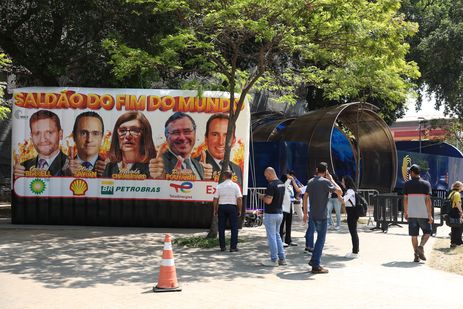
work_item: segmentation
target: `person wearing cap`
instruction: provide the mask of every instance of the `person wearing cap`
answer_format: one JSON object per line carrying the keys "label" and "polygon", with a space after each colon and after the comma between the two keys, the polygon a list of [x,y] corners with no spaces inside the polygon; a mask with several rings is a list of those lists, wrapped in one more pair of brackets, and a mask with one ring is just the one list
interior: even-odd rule
{"label": "person wearing cap", "polygon": [[227,220],[229,220],[231,228],[231,233],[230,252],[237,252],[238,250],[237,246],[238,240],[238,219],[241,215],[242,203],[242,194],[239,185],[235,183],[231,180],[233,173],[228,170],[223,173],[223,182],[217,185],[217,186],[213,201],[214,212],[214,216],[218,216],[218,222],[219,242],[221,251],[226,251],[225,238],[225,231]]}
{"label": "person wearing cap", "polygon": [[[429,182],[420,178],[420,174],[421,170],[419,166],[415,164],[411,166],[409,171],[411,179],[406,182],[404,186],[404,215],[409,225],[409,234],[411,237],[414,254],[414,262],[418,262],[421,260],[426,260],[424,252],[424,247],[432,232],[432,226],[433,220],[431,198],[430,198],[432,191],[431,186]],[[423,234],[418,245],[418,237],[420,228]]]}

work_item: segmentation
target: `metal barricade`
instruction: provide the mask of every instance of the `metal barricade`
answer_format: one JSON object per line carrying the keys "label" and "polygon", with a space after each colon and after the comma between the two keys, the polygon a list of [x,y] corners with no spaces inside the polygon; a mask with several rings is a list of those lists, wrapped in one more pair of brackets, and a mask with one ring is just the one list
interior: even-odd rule
{"label": "metal barricade", "polygon": [[[402,228],[401,224],[408,224],[408,223],[404,216],[403,207],[403,195],[398,195],[394,193],[392,194],[379,194],[372,197],[372,199],[374,206],[374,219],[377,225],[370,230],[380,229],[385,233],[387,233],[389,227],[394,225]],[[432,227],[432,234],[435,235],[438,227],[443,225],[443,220],[440,214],[440,209],[443,203],[443,199],[442,198],[431,196],[432,208],[432,213],[434,220]]]}
{"label": "metal barricade", "polygon": [[368,209],[367,214],[368,220],[367,225],[373,224],[374,219],[373,215],[374,209],[373,197],[379,194],[379,191],[375,189],[358,189],[357,191],[366,201],[368,205]]}
{"label": "metal barricade", "polygon": [[254,227],[262,225],[263,221],[264,202],[259,198],[258,193],[264,194],[266,189],[265,187],[249,187],[248,192],[245,217],[244,220],[244,225],[247,227]]}

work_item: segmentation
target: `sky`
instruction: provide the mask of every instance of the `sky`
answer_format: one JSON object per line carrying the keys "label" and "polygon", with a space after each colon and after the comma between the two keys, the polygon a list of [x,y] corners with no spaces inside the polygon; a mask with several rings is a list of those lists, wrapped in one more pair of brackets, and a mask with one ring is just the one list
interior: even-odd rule
{"label": "sky", "polygon": [[443,107],[439,110],[435,110],[435,100],[432,98],[427,98],[427,96],[424,96],[422,105],[420,111],[416,111],[415,106],[415,99],[409,99],[407,104],[408,109],[405,114],[401,119],[398,119],[398,121],[409,121],[416,120],[420,117],[427,119],[444,118]]}

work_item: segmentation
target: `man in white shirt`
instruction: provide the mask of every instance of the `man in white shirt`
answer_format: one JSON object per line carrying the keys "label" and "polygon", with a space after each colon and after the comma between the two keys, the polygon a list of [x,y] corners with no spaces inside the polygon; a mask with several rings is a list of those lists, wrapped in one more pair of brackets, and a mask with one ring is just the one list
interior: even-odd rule
{"label": "man in white shirt", "polygon": [[214,212],[214,216],[218,216],[218,220],[219,242],[221,251],[226,251],[225,238],[225,231],[227,219],[230,221],[231,231],[231,235],[230,252],[237,252],[238,234],[238,218],[241,214],[242,204],[242,194],[238,185],[231,180],[232,176],[232,171],[227,171],[223,173],[224,181],[217,186],[213,202]]}

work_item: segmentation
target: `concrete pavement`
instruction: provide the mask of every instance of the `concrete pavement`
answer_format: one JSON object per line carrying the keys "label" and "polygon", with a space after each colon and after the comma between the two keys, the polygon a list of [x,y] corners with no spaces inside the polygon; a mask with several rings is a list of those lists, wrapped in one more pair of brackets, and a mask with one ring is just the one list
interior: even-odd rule
{"label": "concrete pavement", "polygon": [[[413,254],[406,226],[389,228],[389,233],[371,232],[367,226],[360,226],[360,259],[348,260],[343,257],[350,249],[350,237],[345,224],[340,231],[329,231],[321,263],[331,270],[329,274],[312,275],[307,264],[309,257],[303,253],[305,228],[296,222],[292,237],[300,246],[287,248],[288,265],[270,269],[258,264],[268,257],[264,227],[246,228],[240,231],[240,253],[221,252],[217,249],[198,249],[173,246],[178,280],[184,291],[171,293],[152,293],[152,287],[156,284],[162,253],[164,233],[169,231],[174,237],[183,237],[196,233],[206,235],[204,230],[101,227],[51,226],[21,226],[2,223],[0,227],[0,308],[219,308],[281,308],[287,306],[294,308],[393,308],[463,308],[463,301],[452,300],[448,295],[460,295],[463,287],[463,276],[431,269],[424,263],[412,263]],[[448,238],[448,228],[438,228],[437,237]],[[434,241],[433,237],[425,248],[428,258]]]}

